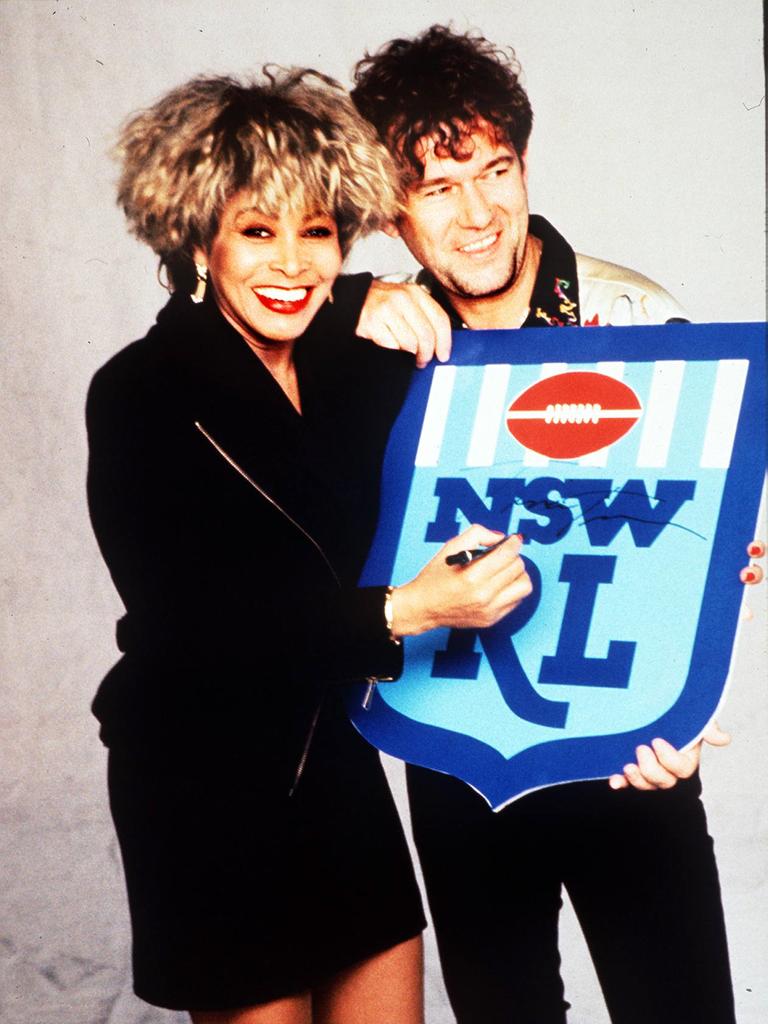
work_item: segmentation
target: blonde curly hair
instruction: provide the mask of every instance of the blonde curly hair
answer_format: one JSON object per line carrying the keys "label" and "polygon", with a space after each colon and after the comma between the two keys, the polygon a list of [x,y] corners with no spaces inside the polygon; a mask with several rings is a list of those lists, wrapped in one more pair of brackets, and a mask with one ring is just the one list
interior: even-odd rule
{"label": "blonde curly hair", "polygon": [[192,289],[194,280],[192,253],[197,246],[207,250],[216,234],[222,210],[232,196],[247,189],[256,207],[275,217],[285,208],[327,213],[335,218],[344,255],[357,237],[377,229],[397,215],[395,171],[387,150],[376,140],[374,129],[357,113],[345,90],[334,80],[311,69],[266,67],[261,79],[239,80],[229,76],[197,77],[167,94],[149,108],[132,115],[122,127],[114,153],[122,165],[117,194],[132,232],[155,251],[169,271],[173,286]]}

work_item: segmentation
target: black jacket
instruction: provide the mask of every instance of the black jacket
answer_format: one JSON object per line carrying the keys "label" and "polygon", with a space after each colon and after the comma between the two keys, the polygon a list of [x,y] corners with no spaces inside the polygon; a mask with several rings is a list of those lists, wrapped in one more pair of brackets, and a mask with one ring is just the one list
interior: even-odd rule
{"label": "black jacket", "polygon": [[[340,280],[332,321],[322,310],[294,351],[304,414],[300,417],[261,362],[209,301],[197,306],[181,295],[171,298],[147,336],[118,353],[94,377],[86,404],[90,452],[88,483],[89,508],[97,539],[128,614],[118,625],[118,644],[124,655],[101,685],[93,706],[107,745],[201,740],[213,744],[248,738],[250,748],[293,763],[326,683],[400,674],[403,650],[389,641],[383,617],[382,589],[355,587],[375,527],[383,449],[410,375],[410,360],[354,337],[352,323],[337,331],[344,307],[357,308],[368,276]],[[283,508],[279,510],[229,463],[212,441]],[[299,529],[311,534],[321,551]]]}

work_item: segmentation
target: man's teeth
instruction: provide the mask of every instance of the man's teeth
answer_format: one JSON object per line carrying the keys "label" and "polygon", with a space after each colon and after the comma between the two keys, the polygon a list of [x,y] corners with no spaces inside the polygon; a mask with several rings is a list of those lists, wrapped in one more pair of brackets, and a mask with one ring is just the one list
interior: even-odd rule
{"label": "man's teeth", "polygon": [[298,302],[303,300],[306,296],[308,292],[309,288],[299,288],[289,289],[274,287],[255,288],[256,293],[271,300],[290,302]]}
{"label": "man's teeth", "polygon": [[477,241],[461,247],[461,251],[468,253],[478,252],[486,249],[493,245],[498,237],[498,233],[495,233]]}

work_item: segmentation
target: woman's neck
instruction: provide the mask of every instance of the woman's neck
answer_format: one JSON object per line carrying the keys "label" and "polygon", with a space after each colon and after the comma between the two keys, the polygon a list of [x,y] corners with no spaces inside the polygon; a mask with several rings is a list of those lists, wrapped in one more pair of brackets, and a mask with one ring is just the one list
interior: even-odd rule
{"label": "woman's neck", "polygon": [[247,332],[241,325],[217,299],[217,304],[220,314],[236,331],[277,382],[297,412],[301,414],[301,403],[294,358],[295,339],[270,342]]}
{"label": "woman's neck", "polygon": [[298,413],[301,413],[301,402],[294,358],[294,352],[295,340],[278,342],[273,344],[258,342],[252,338],[243,336],[246,342],[280,386]]}

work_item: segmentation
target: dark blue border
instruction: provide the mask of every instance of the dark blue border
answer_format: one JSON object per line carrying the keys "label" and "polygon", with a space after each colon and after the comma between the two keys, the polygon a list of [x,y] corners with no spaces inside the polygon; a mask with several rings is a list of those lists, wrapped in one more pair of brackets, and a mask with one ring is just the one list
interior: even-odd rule
{"label": "dark blue border", "polygon": [[[745,546],[755,527],[765,469],[765,323],[742,324],[690,324],[613,328],[570,328],[554,330],[455,332],[451,365],[462,366],[511,361],[518,365],[548,362],[581,363],[620,358],[625,362],[647,362],[662,359],[701,360],[748,359],[750,363],[734,446],[734,460],[728,472],[688,675],[680,698],[663,716],[641,729],[612,735],[555,740],[529,748],[508,760],[490,746],[468,736],[416,722],[393,709],[376,693],[372,707],[378,714],[360,710],[360,693],[352,696],[352,718],[369,741],[390,754],[401,757],[403,746],[414,740],[430,747],[430,765],[464,763],[461,777],[497,807],[528,790],[559,782],[607,776],[620,769],[636,745],[658,735],[681,747],[700,733],[719,703],[728,674],[743,591],[737,571],[745,562]],[[362,586],[389,583],[399,540],[401,516],[409,493],[422,421],[435,365],[417,373],[400,415],[392,431],[385,460],[379,525],[361,580]]]}

